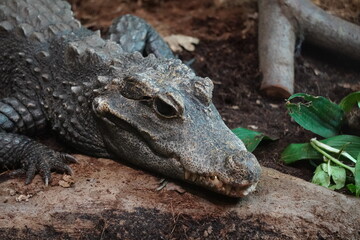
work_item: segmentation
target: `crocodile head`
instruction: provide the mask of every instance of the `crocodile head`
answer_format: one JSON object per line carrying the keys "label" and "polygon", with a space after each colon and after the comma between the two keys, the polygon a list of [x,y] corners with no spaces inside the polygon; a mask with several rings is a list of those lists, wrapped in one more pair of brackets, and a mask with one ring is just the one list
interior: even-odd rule
{"label": "crocodile head", "polygon": [[93,108],[98,120],[105,144],[112,155],[126,160],[134,164],[151,170],[172,178],[184,180],[204,187],[216,192],[233,197],[241,197],[254,190],[260,176],[260,167],[254,155],[247,151],[242,141],[238,139],[224,123],[212,102],[212,93],[213,85],[211,79],[198,77],[185,65],[178,60],[157,59],[152,56],[143,58],[136,53],[116,62],[112,68],[111,74],[113,77],[105,87],[101,94],[94,99]]}

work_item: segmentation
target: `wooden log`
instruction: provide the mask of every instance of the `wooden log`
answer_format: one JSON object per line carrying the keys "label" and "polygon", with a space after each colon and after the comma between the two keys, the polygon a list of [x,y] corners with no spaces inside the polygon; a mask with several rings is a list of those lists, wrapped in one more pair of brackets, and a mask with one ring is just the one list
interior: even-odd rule
{"label": "wooden log", "polygon": [[170,183],[163,189],[158,192],[159,178],[143,171],[134,169],[112,160],[92,158],[77,154],[80,163],[72,165],[75,172],[74,183],[69,189],[59,186],[62,175],[54,174],[52,185],[46,188],[38,175],[31,185],[24,185],[24,179],[12,179],[0,182],[0,239],[206,239],[360,239],[360,199],[343,195],[267,168],[263,168],[263,175],[256,192],[243,199],[230,199],[187,184],[177,183]]}
{"label": "wooden log", "polygon": [[281,9],[276,0],[258,0],[259,10],[259,26],[258,31],[259,67],[262,74],[262,81],[260,89],[269,97],[280,98],[288,98],[294,90],[294,53],[296,36],[295,35],[295,28],[287,17],[283,14]]}
{"label": "wooden log", "polygon": [[321,46],[337,53],[342,54],[354,59],[360,60],[360,26],[354,24],[332,15],[317,6],[309,0],[278,0],[283,10],[284,14],[294,21],[294,25],[298,26],[298,34],[304,34],[305,39],[319,46]]}
{"label": "wooden log", "polygon": [[299,44],[301,45],[302,40],[308,41],[337,53],[348,56],[353,59],[360,60],[360,26],[354,24],[341,19],[326,12],[312,3],[310,0],[258,0],[259,14],[259,53],[260,71],[263,77],[261,86],[261,90],[268,96],[275,98],[286,98],[294,93],[294,59],[295,43],[296,37],[300,39]]}

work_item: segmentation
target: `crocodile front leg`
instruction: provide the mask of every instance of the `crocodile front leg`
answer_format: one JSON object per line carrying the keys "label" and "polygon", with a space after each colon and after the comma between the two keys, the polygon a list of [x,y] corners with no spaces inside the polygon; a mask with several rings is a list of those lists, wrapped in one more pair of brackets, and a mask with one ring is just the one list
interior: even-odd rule
{"label": "crocodile front leg", "polygon": [[32,180],[37,172],[42,176],[46,185],[51,181],[51,171],[54,170],[67,173],[68,174],[72,174],[71,168],[65,163],[75,163],[76,159],[70,155],[57,152],[23,135],[13,134],[12,133],[0,132],[0,165],[4,168],[16,168],[21,165],[21,168],[15,172],[20,173],[26,173],[26,179],[25,183],[29,184]]}
{"label": "crocodile front leg", "polygon": [[131,15],[124,15],[114,20],[109,30],[109,38],[114,41],[118,43],[125,51],[130,53],[137,51],[141,52],[145,56],[146,56],[152,53],[157,57],[176,58],[169,47],[167,43],[164,41],[156,30],[144,20],[138,17]]}
{"label": "crocodile front leg", "polygon": [[45,117],[38,104],[34,101],[24,98],[21,100],[27,100],[25,105],[19,99],[22,97],[8,97],[0,100],[0,168],[5,169],[21,168],[15,172],[26,173],[26,184],[29,184],[37,172],[41,174],[46,185],[51,181],[51,170],[55,170],[72,174],[72,169],[65,164],[71,162],[76,162],[76,159],[67,154],[60,153],[48,148],[48,147],[33,140],[26,136],[19,134],[24,133],[32,134],[44,128],[46,124]]}

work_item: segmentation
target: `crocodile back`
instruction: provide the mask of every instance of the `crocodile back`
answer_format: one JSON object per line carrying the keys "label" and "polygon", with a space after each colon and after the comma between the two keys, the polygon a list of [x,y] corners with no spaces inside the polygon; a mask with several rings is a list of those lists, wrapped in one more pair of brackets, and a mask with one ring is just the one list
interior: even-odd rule
{"label": "crocodile back", "polygon": [[13,97],[36,102],[40,107],[48,122],[48,126],[62,138],[73,146],[86,152],[90,151],[95,152],[99,156],[105,156],[101,135],[97,132],[95,120],[92,111],[92,100],[94,96],[94,88],[108,83],[98,81],[98,76],[107,76],[114,58],[124,53],[121,47],[113,41],[103,40],[100,36],[100,32],[94,32],[82,27],[80,23],[74,19],[70,6],[67,2],[60,0],[0,0],[0,99],[6,97]]}
{"label": "crocodile back", "polygon": [[[32,76],[36,76],[42,59],[49,63],[49,44],[57,35],[69,33],[81,28],[81,24],[74,19],[70,4],[61,0],[1,0],[0,3],[0,63],[2,67],[0,73],[0,98],[12,95],[18,88],[25,89],[30,93],[31,89],[36,86],[39,81]],[[26,80],[29,84],[25,83],[24,76],[27,76]]]}
{"label": "crocodile back", "polygon": [[3,35],[11,32],[43,42],[49,41],[47,40],[60,32],[69,31],[73,31],[81,26],[79,22],[73,16],[69,3],[59,0],[13,0],[2,0],[0,3],[0,34]]}
{"label": "crocodile back", "polygon": [[[0,64],[2,68],[0,71],[0,98],[11,94],[11,90],[16,91],[19,89],[33,89],[36,83],[44,87],[48,85],[53,85],[60,80],[68,79],[74,80],[74,72],[81,74],[88,75],[92,70],[92,65],[97,64],[101,65],[105,62],[109,63],[112,59],[123,52],[120,46],[113,42],[101,39],[99,32],[93,32],[81,27],[80,22],[74,18],[70,4],[61,0],[0,0]],[[29,86],[16,86],[15,82],[24,83],[25,76]]]}

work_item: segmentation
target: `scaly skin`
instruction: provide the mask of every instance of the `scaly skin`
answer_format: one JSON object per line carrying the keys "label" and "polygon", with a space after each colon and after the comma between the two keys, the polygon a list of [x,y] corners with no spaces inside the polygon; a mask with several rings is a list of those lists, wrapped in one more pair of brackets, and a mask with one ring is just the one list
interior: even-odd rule
{"label": "scaly skin", "polygon": [[116,20],[110,30],[110,40],[102,40],[98,34],[81,27],[78,21],[74,20],[69,5],[65,2],[58,0],[29,0],[23,1],[5,0],[0,3],[0,58],[1,64],[0,75],[0,165],[3,169],[12,168],[19,168],[27,174],[26,183],[30,182],[37,171],[42,175],[46,183],[51,180],[50,170],[56,170],[71,173],[71,169],[65,163],[76,161],[71,156],[56,152],[26,136],[30,136],[50,129],[68,144],[86,154],[98,157],[106,157],[128,161],[136,165],[167,176],[184,180],[232,197],[241,197],[254,190],[260,176],[260,167],[255,157],[246,150],[242,142],[226,127],[211,100],[213,85],[210,79],[196,76],[193,71],[176,59],[161,38],[144,20],[128,15]]}

